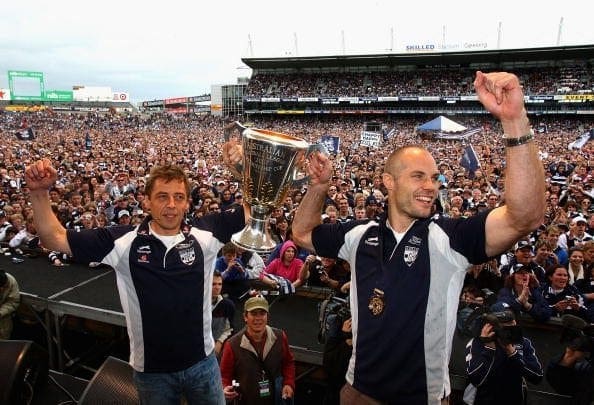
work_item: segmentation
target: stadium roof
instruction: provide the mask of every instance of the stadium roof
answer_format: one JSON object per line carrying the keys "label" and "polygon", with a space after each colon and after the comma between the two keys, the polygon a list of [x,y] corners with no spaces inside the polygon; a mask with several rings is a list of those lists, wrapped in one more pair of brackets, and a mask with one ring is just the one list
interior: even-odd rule
{"label": "stadium roof", "polygon": [[567,60],[594,60],[594,45],[573,46],[518,49],[451,52],[403,53],[397,54],[349,55],[269,58],[242,58],[242,62],[252,69],[284,69],[291,68],[295,69],[306,68],[330,68],[376,66],[421,65],[453,65],[473,63],[490,64],[497,65],[503,63],[548,61]]}

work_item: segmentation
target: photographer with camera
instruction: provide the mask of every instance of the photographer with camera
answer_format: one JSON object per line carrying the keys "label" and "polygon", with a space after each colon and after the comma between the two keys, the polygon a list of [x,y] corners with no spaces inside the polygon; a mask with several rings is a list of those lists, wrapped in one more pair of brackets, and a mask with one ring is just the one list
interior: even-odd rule
{"label": "photographer with camera", "polygon": [[347,268],[348,265],[341,259],[337,259],[325,257],[319,257],[312,255],[307,257],[305,262],[308,267],[309,273],[307,277],[309,285],[321,286],[330,288],[336,292],[341,296],[345,296],[341,292],[342,286],[350,280],[350,272]]}
{"label": "photographer with camera", "polygon": [[[352,354],[353,337],[352,332],[352,320],[350,313],[346,314],[344,312],[339,314],[340,323],[341,328],[339,332],[336,336],[328,337],[324,347],[323,360],[323,366],[327,376],[327,385],[323,405],[338,405],[340,402],[340,390],[346,382],[345,376],[350,358]],[[343,320],[347,314],[348,318]]]}
{"label": "photographer with camera", "polygon": [[474,338],[467,344],[466,363],[466,371],[471,383],[476,389],[474,402],[466,401],[475,405],[516,404],[526,404],[526,398],[527,392],[524,379],[536,385],[542,380],[543,371],[532,343],[528,338],[522,336],[521,330],[516,323],[513,312],[508,311],[490,313],[483,316],[483,324],[478,337]]}
{"label": "photographer with camera", "polygon": [[553,389],[559,394],[571,396],[571,405],[588,405],[594,398],[592,384],[594,377],[594,370],[590,353],[594,347],[594,325],[588,324],[580,318],[570,315],[564,315],[562,319],[564,327],[561,340],[564,345],[564,351],[550,360],[546,370],[546,379]]}

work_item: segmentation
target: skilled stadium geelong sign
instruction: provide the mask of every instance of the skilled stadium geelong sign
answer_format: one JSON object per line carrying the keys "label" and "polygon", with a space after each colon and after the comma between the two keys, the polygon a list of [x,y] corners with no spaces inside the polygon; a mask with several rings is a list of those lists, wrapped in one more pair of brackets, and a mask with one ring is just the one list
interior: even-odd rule
{"label": "skilled stadium geelong sign", "polygon": [[405,48],[406,52],[426,52],[447,51],[464,50],[471,51],[469,50],[485,49],[489,48],[487,42],[463,42],[465,43],[441,44],[414,44],[406,45]]}

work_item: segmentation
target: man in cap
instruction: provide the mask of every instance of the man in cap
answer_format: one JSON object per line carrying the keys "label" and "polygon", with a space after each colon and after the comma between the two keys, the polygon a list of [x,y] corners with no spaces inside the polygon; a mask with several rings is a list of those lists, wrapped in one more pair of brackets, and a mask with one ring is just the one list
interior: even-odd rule
{"label": "man in cap", "polygon": [[284,331],[268,326],[269,305],[266,299],[260,295],[248,299],[244,305],[244,319],[246,326],[226,342],[224,347],[220,367],[226,400],[238,399],[240,404],[272,404],[281,402],[281,398],[291,404],[295,388],[295,370],[294,357],[290,350],[287,337]]}
{"label": "man in cap", "polygon": [[521,264],[529,268],[540,282],[544,282],[546,280],[545,269],[538,265],[534,260],[535,259],[533,244],[527,240],[521,240],[514,246],[514,255],[508,264],[501,266],[500,271],[504,280],[509,275],[513,266],[516,264]]}
{"label": "man in cap", "polygon": [[580,215],[575,217],[571,220],[570,227],[569,231],[561,235],[560,235],[558,243],[561,247],[567,251],[576,246],[580,246],[585,242],[594,239],[592,235],[589,234],[585,231],[587,226],[587,221],[585,217]]}
{"label": "man in cap", "polygon": [[12,317],[19,305],[20,301],[20,296],[18,283],[14,277],[3,270],[0,270],[0,339],[10,339],[13,326]]}
{"label": "man in cap", "polygon": [[129,211],[124,209],[124,210],[119,211],[118,216],[118,225],[126,225],[130,224],[131,218]]}

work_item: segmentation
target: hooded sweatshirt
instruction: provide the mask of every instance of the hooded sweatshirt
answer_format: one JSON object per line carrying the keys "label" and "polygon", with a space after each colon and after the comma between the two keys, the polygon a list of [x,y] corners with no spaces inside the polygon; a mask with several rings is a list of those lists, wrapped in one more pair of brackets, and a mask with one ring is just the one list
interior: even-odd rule
{"label": "hooded sweatshirt", "polygon": [[273,260],[265,269],[264,273],[276,275],[287,279],[292,282],[295,282],[299,277],[299,273],[303,265],[303,261],[296,257],[287,265],[284,264],[283,260],[285,253],[288,248],[293,248],[297,253],[297,247],[293,242],[289,240],[282,244],[280,253],[280,257]]}

